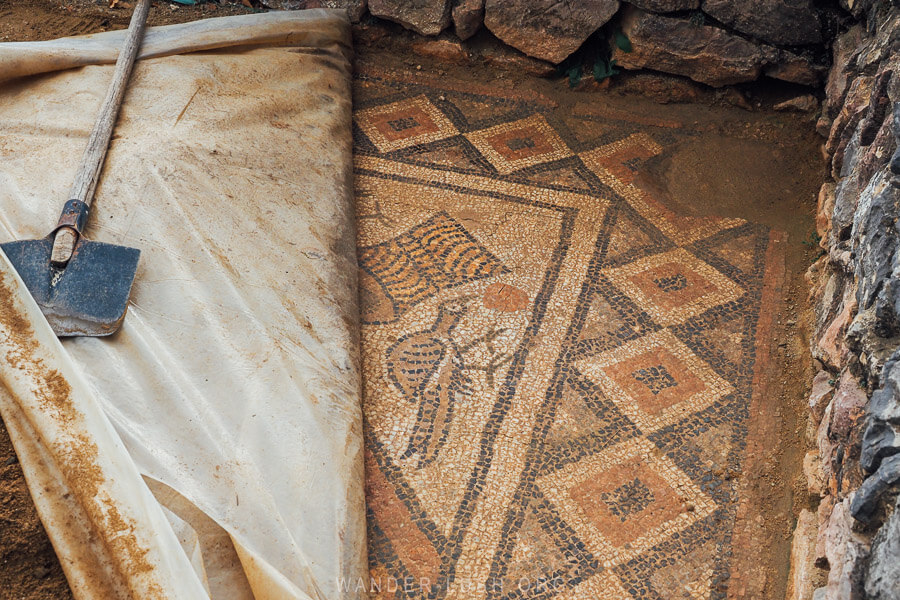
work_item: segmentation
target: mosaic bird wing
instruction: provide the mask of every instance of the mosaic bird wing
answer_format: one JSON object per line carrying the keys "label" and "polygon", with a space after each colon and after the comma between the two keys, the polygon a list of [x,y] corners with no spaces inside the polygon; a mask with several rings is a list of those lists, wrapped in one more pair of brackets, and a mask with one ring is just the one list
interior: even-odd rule
{"label": "mosaic bird wing", "polygon": [[447,342],[435,336],[433,331],[429,330],[414,333],[403,337],[386,352],[388,377],[394,385],[409,401],[414,402],[418,399],[429,380],[434,376],[447,353]]}
{"label": "mosaic bird wing", "polygon": [[451,348],[456,349],[451,339],[451,333],[465,312],[464,308],[458,307],[454,310],[446,310],[442,306],[433,324],[427,329],[402,336],[386,353],[388,378],[401,391],[408,400],[415,401],[438,370]]}

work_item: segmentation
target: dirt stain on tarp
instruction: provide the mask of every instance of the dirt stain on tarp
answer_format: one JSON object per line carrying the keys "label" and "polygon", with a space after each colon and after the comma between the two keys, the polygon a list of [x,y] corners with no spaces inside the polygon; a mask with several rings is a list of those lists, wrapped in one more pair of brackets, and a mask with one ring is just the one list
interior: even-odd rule
{"label": "dirt stain on tarp", "polygon": [[[22,312],[17,293],[5,274],[0,274],[0,335],[3,339],[5,367],[0,367],[0,380],[5,369],[14,369],[27,378],[42,412],[57,422],[60,434],[51,451],[84,517],[105,547],[110,564],[117,570],[120,581],[133,597],[148,598],[165,598],[165,593],[156,583],[146,584],[139,579],[154,570],[154,566],[148,559],[149,549],[142,546],[136,538],[134,521],[120,513],[114,500],[105,488],[106,479],[99,464],[99,452],[97,446],[87,435],[70,432],[87,430],[83,414],[73,403],[71,386],[62,373],[48,365],[40,356],[40,344],[28,317]],[[72,501],[60,500],[67,503],[52,512],[65,512]]]}

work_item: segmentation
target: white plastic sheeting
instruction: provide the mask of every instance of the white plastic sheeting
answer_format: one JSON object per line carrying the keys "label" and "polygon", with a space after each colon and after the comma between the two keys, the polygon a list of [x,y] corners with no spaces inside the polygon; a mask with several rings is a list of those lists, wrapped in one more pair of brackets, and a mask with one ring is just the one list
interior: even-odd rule
{"label": "white plastic sheeting", "polygon": [[[354,582],[365,574],[365,529],[351,169],[349,26],[341,12],[315,10],[224,18],[149,30],[142,56],[156,56],[137,64],[108,156],[87,231],[88,238],[140,248],[143,253],[123,329],[112,338],[56,339],[4,256],[0,260],[0,411],[21,460],[35,503],[77,598],[356,599]],[[123,31],[49,42],[0,44],[0,184],[0,241],[44,237],[55,222],[111,75]]]}

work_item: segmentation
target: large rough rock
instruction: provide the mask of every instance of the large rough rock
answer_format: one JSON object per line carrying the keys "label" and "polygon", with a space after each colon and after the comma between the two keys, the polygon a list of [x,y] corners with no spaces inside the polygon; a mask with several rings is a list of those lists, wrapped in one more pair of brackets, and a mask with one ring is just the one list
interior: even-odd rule
{"label": "large rough rock", "polygon": [[774,44],[789,45],[815,44],[822,41],[820,22],[811,0],[704,0],[702,6],[703,11],[725,24],[739,31]]}
{"label": "large rough rock", "polygon": [[700,0],[629,0],[629,3],[640,8],[648,11],[660,13],[673,12],[683,10],[697,9],[700,5]]}
{"label": "large rough rock", "polygon": [[883,459],[900,453],[900,363],[900,351],[885,364],[883,372],[883,387],[873,394],[867,412],[867,425],[862,444],[861,461],[863,468],[870,473],[878,469]]}
{"label": "large rough rock", "polygon": [[853,517],[863,523],[869,523],[877,512],[881,498],[890,487],[900,482],[900,455],[894,455],[882,460],[876,473],[867,478],[855,493],[850,506],[850,511]]}
{"label": "large rough rock", "polygon": [[900,598],[900,502],[899,500],[892,514],[875,538],[872,545],[871,556],[865,580],[865,590],[867,600],[895,600]]}
{"label": "large rough rock", "polygon": [[755,80],[760,76],[763,66],[773,57],[773,53],[717,27],[696,24],[688,20],[662,16],[628,6],[623,12],[622,29],[632,43],[632,51],[627,53],[617,48],[613,56],[621,66],[630,69],[646,68],[689,77],[695,81],[716,87]]}
{"label": "large rough rock", "polygon": [[892,126],[895,138],[898,142],[896,144],[896,148],[889,164],[889,169],[894,176],[900,176],[900,101],[895,101],[893,105],[893,111]]}
{"label": "large rough rock", "polygon": [[451,63],[462,64],[468,62],[469,55],[460,42],[449,39],[439,39],[425,38],[413,41],[411,45],[412,52],[416,55],[431,58],[444,63]]}
{"label": "large rough rock", "polygon": [[843,600],[862,599],[866,563],[869,553],[869,546],[864,538],[853,530],[853,520],[849,513],[849,500],[845,501],[834,506],[824,526],[819,529],[817,547],[817,552],[824,554],[824,562],[829,568],[825,597],[829,600]]}
{"label": "large rough rock", "polygon": [[492,37],[486,37],[470,45],[472,58],[479,60],[487,65],[505,70],[543,78],[553,77],[558,74],[555,64],[528,56]]}
{"label": "large rough rock", "polygon": [[[896,336],[900,331],[900,221],[900,191],[890,181],[895,178],[886,165],[869,181],[861,186],[860,198],[856,205],[851,233],[852,245],[856,262],[856,273],[859,283],[857,297],[861,310],[874,308],[877,321],[875,325],[879,334],[886,338]],[[855,159],[860,153],[857,147],[861,140],[856,138],[851,146]]]}
{"label": "large rough rock", "polygon": [[320,5],[324,8],[337,8],[346,9],[348,16],[353,23],[359,23],[367,8],[367,0],[320,0]]}
{"label": "large rough rock", "polygon": [[828,73],[827,67],[815,63],[809,59],[781,49],[778,54],[777,62],[765,67],[764,74],[769,77],[793,83],[815,87],[819,86]]}
{"label": "large rough rock", "polygon": [[485,0],[458,0],[452,8],[452,19],[455,31],[457,35],[461,40],[465,40],[471,37],[481,28],[484,18],[484,12]]}
{"label": "large rough rock", "polygon": [[484,22],[486,27],[501,40],[528,55],[554,63],[560,63],[581,46],[588,37],[609,21],[619,8],[619,0],[580,0],[576,2],[561,2],[557,0],[532,0],[528,2],[512,2],[508,0],[486,0]]}
{"label": "large rough rock", "polygon": [[791,553],[791,560],[786,600],[812,600],[815,589],[824,583],[823,573],[815,564],[815,550],[818,524],[816,515],[808,510],[802,510],[798,518],[793,538]]}
{"label": "large rough rock", "polygon": [[[832,48],[832,67],[829,72],[826,84],[826,100],[823,106],[824,110],[823,117],[829,120],[834,119],[840,110],[850,83],[852,81],[850,65],[851,58],[861,43],[864,30],[862,26],[857,24],[835,39]],[[827,131],[824,135],[828,135]]]}
{"label": "large rough rock", "polygon": [[368,0],[369,10],[372,15],[396,22],[422,35],[435,36],[449,26],[451,18],[451,0]]}

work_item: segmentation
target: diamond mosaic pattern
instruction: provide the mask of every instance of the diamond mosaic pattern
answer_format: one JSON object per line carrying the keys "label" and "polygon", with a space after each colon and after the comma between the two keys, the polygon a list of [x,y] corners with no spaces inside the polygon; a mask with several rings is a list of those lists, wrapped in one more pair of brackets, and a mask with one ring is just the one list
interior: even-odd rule
{"label": "diamond mosaic pattern", "polygon": [[354,121],[365,133],[381,152],[388,152],[455,136],[458,132],[451,122],[424,95],[357,112]]}
{"label": "diamond mosaic pattern", "polygon": [[[565,521],[580,534],[580,538],[605,568],[611,568],[643,552],[668,536],[711,514],[716,506],[671,460],[662,455],[657,448],[642,438],[636,438],[603,452],[592,455],[542,478],[537,485],[556,505]],[[613,510],[602,497],[612,498],[629,485],[647,491],[637,501],[631,500],[627,506],[639,507],[643,499],[647,504],[639,510]],[[683,510],[688,503],[693,510]]]}
{"label": "diamond mosaic pattern", "polygon": [[568,157],[573,154],[559,136],[541,115],[533,115],[524,119],[491,127],[466,134],[467,138],[497,170],[500,174],[508,174],[524,168]]}
{"label": "diamond mosaic pattern", "polygon": [[576,366],[599,386],[603,393],[646,434],[680,420],[688,414],[701,410],[734,391],[734,386],[722,378],[669,330],[663,329],[657,332],[631,341],[603,354],[577,361]]}
{"label": "diamond mosaic pattern", "polygon": [[606,273],[611,282],[646,310],[661,325],[672,325],[683,322],[717,305],[735,300],[743,293],[738,285],[681,247],[668,252],[648,256]]}

